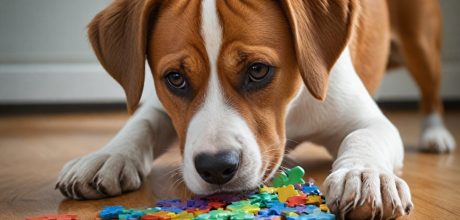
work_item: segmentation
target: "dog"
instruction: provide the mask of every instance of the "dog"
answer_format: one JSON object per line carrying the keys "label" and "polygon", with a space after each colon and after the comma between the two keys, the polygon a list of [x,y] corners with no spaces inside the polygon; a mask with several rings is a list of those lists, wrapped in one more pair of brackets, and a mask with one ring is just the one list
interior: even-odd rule
{"label": "dog", "polygon": [[[386,219],[408,214],[413,208],[410,191],[406,182],[397,175],[403,165],[403,146],[398,130],[382,113],[371,96],[377,88],[387,67],[392,42],[421,89],[423,111],[426,115],[422,135],[422,147],[439,153],[452,151],[456,145],[442,121],[442,105],[439,93],[440,79],[440,37],[441,27],[439,3],[435,1],[397,0],[281,0],[266,1],[206,0],[200,1],[116,0],[92,20],[88,28],[89,38],[99,61],[110,75],[122,86],[126,94],[128,111],[134,114],[122,129],[106,146],[95,152],[67,163],[61,171],[56,187],[67,197],[75,199],[95,199],[118,195],[138,189],[151,168],[155,150],[165,147],[175,140],[179,142],[183,164],[181,169],[186,186],[195,194],[209,194],[224,191],[239,191],[252,189],[269,180],[279,168],[286,150],[286,140],[309,141],[325,146],[335,159],[330,175],[326,179],[324,185],[330,209],[341,218]],[[155,94],[138,108],[143,88],[146,59],[154,80]]]}

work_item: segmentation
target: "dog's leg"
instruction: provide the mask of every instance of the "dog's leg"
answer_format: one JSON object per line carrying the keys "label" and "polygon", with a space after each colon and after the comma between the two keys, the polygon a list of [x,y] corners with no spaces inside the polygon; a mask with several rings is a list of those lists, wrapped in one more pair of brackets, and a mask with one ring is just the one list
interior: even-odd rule
{"label": "dog's leg", "polygon": [[[338,215],[339,219],[383,219],[394,218],[409,213],[413,207],[410,190],[406,182],[396,174],[402,169],[404,153],[402,141],[396,127],[384,116],[358,79],[357,75],[352,74],[352,66],[348,64],[350,74],[342,74],[345,72],[333,72],[330,81],[331,86],[329,91],[330,97],[323,103],[312,103],[308,95],[301,95],[296,104],[300,109],[299,114],[290,116],[289,125],[296,129],[288,129],[291,138],[301,137],[301,132],[309,133],[306,139],[328,147],[329,151],[336,159],[333,165],[331,174],[325,179],[324,186],[328,205],[332,212]],[[342,64],[343,60],[339,60],[338,70],[348,71]],[[299,109],[291,109],[293,114]],[[312,114],[303,114],[308,111]]]}
{"label": "dog's leg", "polygon": [[65,165],[60,174],[56,186],[64,196],[75,199],[95,199],[118,195],[124,192],[136,190],[140,187],[143,179],[150,171],[153,160],[153,154],[154,148],[163,147],[175,139],[175,131],[167,115],[156,109],[148,103],[144,103],[119,132],[106,146],[95,152],[77,159],[70,161]]}
{"label": "dog's leg", "polygon": [[[423,123],[420,141],[420,145],[422,149],[440,153],[452,151],[455,147],[455,142],[452,136],[444,125],[442,118],[443,107],[440,94],[441,78],[441,33],[442,29],[440,8],[438,1],[424,1],[422,2],[414,0],[406,1],[395,1],[390,1],[390,9],[392,16],[392,26],[397,38],[403,60],[420,89],[422,98],[421,103],[421,108],[425,118]],[[398,19],[398,16],[403,16],[407,19]],[[415,4],[418,7],[414,8]]]}
{"label": "dog's leg", "polygon": [[332,172],[325,181],[326,192],[328,197],[328,205],[334,213],[338,214],[340,219],[392,219],[409,213],[413,206],[410,191],[408,186],[404,180],[395,175],[396,169],[402,168],[403,147],[399,134],[396,128],[382,115],[373,120],[367,120],[367,124],[349,133],[341,143],[337,154],[337,158],[333,165]]}
{"label": "dog's leg", "polygon": [[407,183],[395,174],[402,168],[404,154],[402,140],[396,127],[385,117],[369,94],[356,73],[347,48],[342,54],[331,71],[329,82],[328,98],[322,103],[313,101],[308,95],[300,96],[298,103],[304,103],[302,116],[306,118],[300,117],[292,125],[297,126],[294,131],[302,131],[308,134],[307,139],[327,147],[329,151],[336,159],[333,165],[331,174],[327,177],[324,183],[328,206],[341,218],[364,219],[386,219],[403,215],[412,209],[411,195]]}

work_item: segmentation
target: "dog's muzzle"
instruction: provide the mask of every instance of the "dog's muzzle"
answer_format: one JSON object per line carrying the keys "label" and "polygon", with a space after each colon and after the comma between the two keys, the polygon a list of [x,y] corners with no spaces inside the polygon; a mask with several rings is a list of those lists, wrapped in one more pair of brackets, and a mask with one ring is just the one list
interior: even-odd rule
{"label": "dog's muzzle", "polygon": [[209,153],[201,153],[194,157],[194,161],[195,167],[198,173],[203,180],[211,184],[220,185],[224,184],[230,181],[235,175],[238,169],[240,162],[240,157],[239,152],[234,150],[228,151],[221,151],[213,154]]}

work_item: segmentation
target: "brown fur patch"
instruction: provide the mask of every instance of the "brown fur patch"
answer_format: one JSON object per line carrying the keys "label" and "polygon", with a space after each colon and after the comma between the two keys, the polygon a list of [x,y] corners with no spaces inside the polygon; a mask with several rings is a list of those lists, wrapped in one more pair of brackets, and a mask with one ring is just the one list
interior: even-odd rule
{"label": "brown fur patch", "polygon": [[[159,13],[157,21],[150,34],[151,38],[147,53],[149,63],[152,68],[152,72],[158,97],[164,106],[173,123],[176,130],[183,150],[186,136],[187,126],[202,102],[206,91],[205,90],[209,76],[209,67],[203,40],[201,36],[200,9],[200,1],[176,1],[164,6]],[[192,88],[193,93],[188,99],[174,95],[167,88],[164,77],[168,70],[179,70],[185,75]]]}

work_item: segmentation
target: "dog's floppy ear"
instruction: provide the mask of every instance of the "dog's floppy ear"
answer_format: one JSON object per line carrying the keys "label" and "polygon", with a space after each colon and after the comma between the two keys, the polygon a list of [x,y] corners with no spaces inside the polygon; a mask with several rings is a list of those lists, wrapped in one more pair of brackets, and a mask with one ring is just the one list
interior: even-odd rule
{"label": "dog's floppy ear", "polygon": [[90,41],[98,59],[107,72],[122,86],[126,94],[128,111],[131,113],[135,111],[139,102],[143,90],[148,29],[150,25],[151,15],[158,6],[159,0],[115,0],[112,4],[96,15],[88,26],[88,33]]}
{"label": "dog's floppy ear", "polygon": [[319,100],[325,100],[327,92],[328,76],[330,71],[348,42],[354,25],[357,12],[357,4],[356,0],[282,0],[282,5],[290,24],[295,46],[297,60],[299,65],[299,69],[305,84],[312,95]]}

